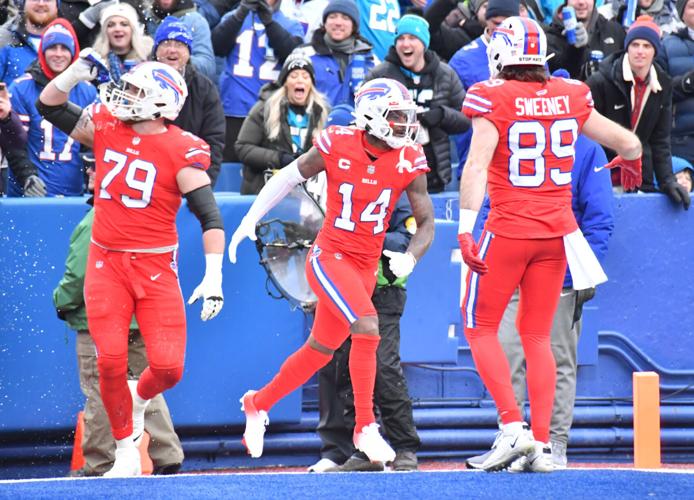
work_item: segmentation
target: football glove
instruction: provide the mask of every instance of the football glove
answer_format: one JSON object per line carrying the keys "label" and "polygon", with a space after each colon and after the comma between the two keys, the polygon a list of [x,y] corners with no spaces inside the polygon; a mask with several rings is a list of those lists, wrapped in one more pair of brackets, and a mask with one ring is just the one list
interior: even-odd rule
{"label": "football glove", "polygon": [[407,276],[412,273],[417,261],[411,252],[396,252],[384,249],[383,254],[389,258],[389,265],[390,269],[397,278],[401,278]]}
{"label": "football glove", "polygon": [[458,240],[463,260],[472,271],[478,274],[483,275],[488,272],[488,266],[483,260],[479,258],[479,249],[473,238],[471,233],[458,233]]}
{"label": "football glove", "polygon": [[62,92],[69,93],[71,89],[81,81],[90,81],[96,79],[99,73],[100,69],[107,68],[106,64],[98,53],[91,48],[85,48],[80,53],[80,55],[68,68],[53,79],[56,87]]}
{"label": "football glove", "polygon": [[630,191],[635,189],[642,184],[642,170],[641,157],[633,160],[627,160],[618,155],[613,160],[603,167],[609,169],[621,167],[621,183],[625,191]]}
{"label": "football glove", "polygon": [[206,268],[205,275],[202,281],[194,290],[188,301],[189,306],[202,297],[203,304],[200,317],[204,321],[212,319],[221,311],[224,301],[222,289],[222,266],[223,254],[206,254]]}

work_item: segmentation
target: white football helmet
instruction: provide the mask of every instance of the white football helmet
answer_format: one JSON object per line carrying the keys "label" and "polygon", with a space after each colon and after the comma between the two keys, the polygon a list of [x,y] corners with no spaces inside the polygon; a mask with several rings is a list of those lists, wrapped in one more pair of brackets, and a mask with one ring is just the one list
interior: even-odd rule
{"label": "white football helmet", "polygon": [[365,130],[373,136],[386,142],[391,148],[396,149],[412,144],[417,134],[419,126],[416,115],[417,106],[406,87],[395,80],[384,78],[378,78],[364,83],[355,95],[355,123],[358,128]]}
{"label": "white football helmet", "polygon": [[101,101],[105,104],[113,116],[124,121],[142,121],[163,118],[175,120],[183,106],[188,94],[186,83],[180,73],[171,67],[159,62],[149,61],[139,64],[122,76],[119,84],[103,85],[100,90]]}
{"label": "white football helmet", "polygon": [[494,78],[507,66],[519,65],[544,66],[547,60],[547,41],[545,33],[537,22],[529,18],[513,16],[505,19],[492,33],[487,49],[490,77]]}

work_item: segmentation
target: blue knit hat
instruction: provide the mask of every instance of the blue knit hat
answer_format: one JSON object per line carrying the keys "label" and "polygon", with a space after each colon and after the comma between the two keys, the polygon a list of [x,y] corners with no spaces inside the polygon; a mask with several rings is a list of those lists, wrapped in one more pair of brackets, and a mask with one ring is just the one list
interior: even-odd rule
{"label": "blue knit hat", "polygon": [[41,39],[41,50],[44,54],[47,49],[56,45],[63,45],[68,49],[73,57],[75,56],[75,41],[71,33],[65,27],[60,24],[53,24],[45,31]]}
{"label": "blue knit hat", "polygon": [[155,34],[154,52],[162,42],[169,40],[174,40],[185,44],[190,52],[192,53],[193,39],[190,28],[182,22],[178,21],[176,17],[172,16],[168,16],[160,25]]}
{"label": "blue knit hat", "polygon": [[650,16],[644,15],[643,16],[639,16],[629,29],[626,35],[624,43],[624,49],[628,48],[633,41],[637,39],[642,39],[648,41],[654,48],[657,55],[660,49],[660,29]]}
{"label": "blue knit hat", "polygon": [[500,16],[506,17],[519,16],[519,12],[520,0],[489,0],[487,4],[487,9],[485,15],[485,19],[488,20],[495,17]]}
{"label": "blue knit hat", "polygon": [[322,20],[324,25],[328,15],[335,12],[344,14],[351,18],[354,24],[354,29],[355,33],[359,31],[360,21],[360,16],[358,8],[354,0],[331,0],[325,8],[323,12]]}
{"label": "blue knit hat", "polygon": [[417,15],[407,14],[400,19],[397,24],[395,38],[396,39],[405,34],[407,34],[417,37],[423,44],[425,49],[428,49],[430,42],[430,38],[429,23],[423,18]]}

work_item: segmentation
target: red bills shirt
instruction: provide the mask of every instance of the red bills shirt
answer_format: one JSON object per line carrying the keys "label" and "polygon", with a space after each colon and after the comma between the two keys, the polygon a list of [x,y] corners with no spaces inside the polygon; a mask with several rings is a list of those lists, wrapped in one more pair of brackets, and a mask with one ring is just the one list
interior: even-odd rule
{"label": "red bills shirt", "polygon": [[125,250],[165,251],[176,247],[178,241],[175,221],[182,197],[175,177],[182,168],[191,166],[205,170],[209,167],[210,159],[209,146],[201,139],[172,125],[168,126],[167,132],[153,135],[142,135],[135,132],[132,127],[112,116],[104,105],[97,104],[92,107],[92,118],[95,129],[93,149],[96,161],[95,194],[95,216],[91,238],[95,243],[108,249]]}
{"label": "red bills shirt", "polygon": [[589,88],[581,82],[562,78],[552,78],[545,83],[510,81],[495,79],[476,84],[469,89],[463,104],[463,112],[469,117],[484,117],[494,124],[499,134],[499,141],[488,169],[488,193],[492,204],[486,227],[491,232],[511,238],[531,239],[559,237],[574,231],[578,228],[571,206],[571,176],[575,153],[574,147],[577,137],[594,106]]}
{"label": "red bills shirt", "polygon": [[364,266],[375,266],[382,251],[383,242],[393,209],[401,194],[416,177],[429,171],[423,149],[418,145],[383,152],[373,161],[365,151],[365,147],[375,153],[375,148],[366,143],[365,132],[356,128],[331,126],[318,135],[313,143],[324,159],[327,182],[327,208],[325,221],[316,241],[319,247],[351,257]]}

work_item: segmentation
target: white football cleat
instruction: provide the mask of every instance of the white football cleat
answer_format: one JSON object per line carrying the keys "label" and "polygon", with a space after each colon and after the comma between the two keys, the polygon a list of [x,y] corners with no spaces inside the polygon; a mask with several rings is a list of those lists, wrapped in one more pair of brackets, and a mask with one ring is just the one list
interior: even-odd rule
{"label": "white football cleat", "polygon": [[384,440],[379,431],[379,424],[373,423],[363,427],[361,432],[355,432],[353,439],[354,444],[357,449],[365,453],[371,462],[380,462],[384,464],[388,462],[392,462],[396,456],[395,452],[388,443]]}
{"label": "white football cleat", "polygon": [[240,400],[241,404],[241,410],[244,411],[246,418],[246,426],[242,441],[248,452],[253,458],[258,458],[262,456],[264,443],[264,436],[266,427],[269,423],[269,418],[267,412],[263,410],[257,410],[253,402],[253,397],[258,391],[248,390]]}
{"label": "white football cleat", "polygon": [[133,447],[116,449],[115,454],[115,461],[113,467],[108,471],[103,474],[103,477],[110,478],[137,477],[141,475],[141,458],[138,448]]}
{"label": "white football cleat", "polygon": [[541,472],[539,473],[553,472],[555,468],[552,455],[552,448],[550,443],[544,443],[536,441],[534,445],[534,449],[526,456],[521,457],[515,460],[508,468],[509,472]]}
{"label": "white football cleat", "polygon": [[128,380],[128,385],[133,401],[133,412],[132,417],[133,431],[132,435],[136,446],[139,446],[143,438],[145,426],[145,410],[151,400],[147,400],[143,403],[137,392],[138,380]]}
{"label": "white football cleat", "polygon": [[502,470],[506,468],[517,459],[530,453],[534,450],[534,439],[527,424],[523,422],[513,422],[502,426],[502,432],[497,437],[492,447],[492,452],[487,458],[482,465],[482,469],[488,472],[492,472]]}

